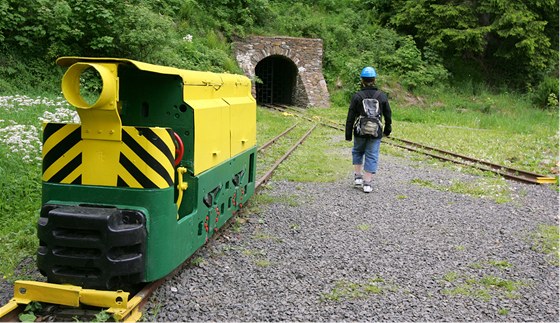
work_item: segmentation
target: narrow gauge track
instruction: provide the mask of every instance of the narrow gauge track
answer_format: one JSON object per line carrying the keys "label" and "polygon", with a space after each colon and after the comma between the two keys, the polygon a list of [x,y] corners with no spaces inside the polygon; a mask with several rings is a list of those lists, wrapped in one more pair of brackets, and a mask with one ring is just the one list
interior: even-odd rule
{"label": "narrow gauge track", "polygon": [[[257,181],[255,185],[255,190],[258,191],[261,187],[264,184],[271,178],[273,173],[283,161],[287,159],[295,149],[297,149],[300,144],[306,139],[317,126],[319,124],[315,124],[287,151],[287,152],[275,162],[273,166],[260,178]],[[282,133],[281,136],[285,135],[294,128],[298,124],[295,124]],[[271,139],[271,142],[275,142],[278,137]],[[262,146],[267,147],[270,145],[267,143]]]}
{"label": "narrow gauge track", "polygon": [[536,184],[555,183],[556,179],[554,178],[501,165],[481,160],[471,157],[440,149],[412,142],[407,140],[395,138],[389,138],[390,140],[388,144],[411,151],[418,152],[442,160],[452,162],[458,164],[470,166],[481,170],[493,172],[502,176],[505,178],[527,183]]}
{"label": "narrow gauge track", "polygon": [[[442,160],[472,167],[485,171],[493,172],[509,179],[532,184],[545,184],[556,183],[556,178],[538,174],[493,163],[433,147],[394,137],[384,137],[383,142],[393,146],[423,154]],[[272,104],[267,104],[265,107],[284,112],[290,111],[297,116],[307,120],[314,121],[313,119],[302,115],[295,109],[284,105]],[[321,125],[333,128],[342,131],[346,131],[341,125],[330,121],[329,123],[321,122]]]}
{"label": "narrow gauge track", "polygon": [[[128,300],[124,300],[119,303],[120,307],[110,308],[107,312],[113,315],[113,318],[119,321],[134,322],[138,321],[142,315],[142,310],[153,293],[169,279],[185,268],[190,263],[190,258],[178,267],[170,274],[165,277],[146,285]],[[273,173],[280,165],[284,161],[305,141],[318,124],[316,122],[296,143],[289,148],[283,156],[279,158],[265,174],[256,181],[255,186],[256,193],[271,178]],[[99,309],[95,310],[81,310],[77,311],[75,307],[59,307],[55,309],[54,306],[51,312],[39,318],[39,321],[62,321],[62,319],[73,318],[79,314],[92,316],[96,313],[99,313]],[[0,318],[0,322],[13,322],[18,320],[18,316],[26,306],[8,303],[13,307],[10,311]],[[295,128],[300,123],[296,123],[258,148],[258,153],[272,145]],[[212,236],[212,240],[219,238],[221,233],[223,233],[231,223],[231,218],[218,234]]]}

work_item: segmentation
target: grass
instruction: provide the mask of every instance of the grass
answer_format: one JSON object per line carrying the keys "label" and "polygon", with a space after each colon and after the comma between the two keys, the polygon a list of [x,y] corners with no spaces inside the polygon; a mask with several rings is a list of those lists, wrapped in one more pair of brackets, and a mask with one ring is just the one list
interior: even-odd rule
{"label": "grass", "polygon": [[485,260],[487,261],[482,261],[469,264],[468,267],[473,269],[480,270],[490,268],[496,268],[502,270],[504,270],[509,269],[514,267],[515,266],[506,260]]}
{"label": "grass", "polygon": [[471,277],[459,274],[455,272],[450,272],[445,274],[441,279],[452,285],[451,287],[442,289],[442,293],[446,295],[457,296],[461,296],[480,299],[488,301],[493,297],[513,299],[519,297],[518,290],[527,284],[520,281],[505,279],[492,275],[485,275],[481,278]]}
{"label": "grass", "polygon": [[411,180],[411,184],[417,185],[441,191],[447,191],[471,196],[479,198],[488,198],[493,200],[497,203],[506,203],[512,200],[511,194],[508,183],[503,178],[496,176],[484,176],[482,177],[477,177],[476,180],[467,182],[468,181],[451,180],[447,183],[434,183],[428,180],[426,180],[415,178]]}
{"label": "grass", "polygon": [[531,235],[532,245],[532,249],[538,252],[545,254],[547,262],[555,266],[560,266],[560,240],[559,227],[556,225],[548,225],[540,224],[537,228]]}
{"label": "grass", "polygon": [[390,291],[394,290],[394,286],[390,286],[390,284],[385,283],[384,279],[380,277],[376,277],[367,280],[366,282],[352,282],[344,280],[340,280],[336,281],[334,287],[329,292],[321,294],[321,300],[326,301],[337,301],[335,302],[346,300],[367,298],[373,295],[382,293],[386,291]]}
{"label": "grass", "polygon": [[40,134],[42,120],[47,119],[54,121],[71,119],[73,113],[60,97],[52,97],[2,96],[0,100],[0,162],[0,223],[0,275],[10,281],[19,277],[13,277],[13,271],[23,258],[33,256],[38,246],[38,241],[36,237],[36,225],[39,214],[41,193],[41,145]]}
{"label": "grass", "polygon": [[366,224],[359,224],[358,226],[357,224],[357,229],[361,231],[368,231],[370,229],[370,225]]}
{"label": "grass", "polygon": [[[464,297],[478,299],[485,301],[490,301],[493,297],[499,300],[506,299],[514,299],[519,298],[521,294],[520,289],[528,285],[528,283],[518,280],[513,280],[497,276],[493,274],[486,274],[485,272],[495,273],[494,268],[498,268],[503,275],[509,273],[504,270],[512,268],[512,264],[505,260],[493,259],[489,260],[484,260],[469,265],[468,267],[477,271],[479,274],[473,275],[455,271],[449,271],[441,276],[442,294],[457,297]],[[506,315],[510,312],[503,307],[502,315]]]}
{"label": "grass", "polygon": [[329,128],[317,127],[309,138],[296,150],[292,154],[285,162],[281,164],[277,170],[277,176],[290,181],[313,182],[333,182],[345,177],[351,164],[348,160],[347,156],[341,154],[341,150],[348,145],[343,141],[333,141],[333,136],[337,135],[336,131]]}
{"label": "grass", "polygon": [[488,263],[493,266],[500,269],[504,269],[511,268],[513,265],[507,261],[503,260],[492,260],[488,261]]}
{"label": "grass", "polygon": [[509,314],[509,309],[505,308],[501,308],[498,310],[498,314],[504,316]]}
{"label": "grass", "polygon": [[205,263],[205,262],[204,258],[199,256],[191,260],[190,264],[193,266],[199,267],[200,266]]}
{"label": "grass", "polygon": [[[553,174],[558,171],[559,126],[558,111],[542,110],[534,107],[526,97],[518,94],[506,93],[496,94],[482,91],[479,95],[465,94],[458,90],[446,88],[429,88],[420,90],[413,95],[401,89],[387,89],[391,94],[390,101],[393,113],[393,136],[478,158],[499,164],[547,175]],[[340,124],[345,122],[348,106],[325,109],[313,109],[309,112],[331,122]]]}
{"label": "grass", "polygon": [[301,225],[296,223],[292,224],[289,225],[291,226],[289,226],[292,231],[299,231],[301,229]]}
{"label": "grass", "polygon": [[261,249],[246,249],[242,251],[242,255],[246,256],[252,259],[257,267],[265,268],[270,266],[273,264],[267,259],[266,258],[267,254],[265,250]]}

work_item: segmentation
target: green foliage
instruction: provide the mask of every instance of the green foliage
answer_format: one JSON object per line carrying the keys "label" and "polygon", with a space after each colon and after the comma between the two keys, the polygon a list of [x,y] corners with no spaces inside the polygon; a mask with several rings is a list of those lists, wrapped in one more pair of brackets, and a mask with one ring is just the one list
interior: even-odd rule
{"label": "green foliage", "polygon": [[422,45],[427,45],[436,50],[447,59],[455,57],[477,64],[490,81],[521,86],[537,82],[543,73],[558,70],[558,32],[557,28],[558,10],[558,2],[550,0],[535,1],[507,0],[460,1],[427,0],[411,1],[400,0],[393,3],[394,14],[390,21],[399,31],[411,35]]}
{"label": "green foliage", "polygon": [[197,257],[191,260],[191,265],[198,267],[202,266],[201,265],[205,263],[205,262],[204,258],[199,256],[200,257]]}
{"label": "green foliage", "polygon": [[[149,61],[158,64],[173,65],[176,58],[171,54],[179,39],[173,20],[168,16],[162,15],[145,6],[124,3],[124,9],[126,14],[118,20],[116,26],[118,32],[115,36],[114,46],[116,47],[115,53],[116,55],[144,61]],[[108,43],[107,46],[113,46]]]}
{"label": "green foliage", "polygon": [[92,322],[107,322],[111,317],[111,315],[107,312],[104,310],[103,310],[96,314]]}
{"label": "green foliage", "polygon": [[37,318],[35,314],[35,312],[42,310],[42,306],[41,303],[33,301],[34,302],[31,302],[27,305],[26,306],[24,310],[18,317],[21,322],[35,322]]}
{"label": "green foliage", "polygon": [[557,110],[559,106],[559,82],[558,78],[549,77],[545,77],[532,92],[531,95],[532,101],[538,106],[544,109]]}
{"label": "green foliage", "polygon": [[35,313],[30,312],[28,313],[20,313],[18,317],[21,322],[36,322],[34,321],[38,318],[33,314]]}
{"label": "green foliage", "polygon": [[0,218],[3,224],[0,228],[0,269],[0,274],[10,277],[12,271],[24,257],[35,253],[37,246],[35,225],[37,221],[40,197],[40,177],[41,170],[39,166],[23,164],[20,156],[8,153],[8,148],[0,144],[0,153],[3,157],[0,161],[0,195]]}
{"label": "green foliage", "polygon": [[501,315],[508,315],[509,313],[509,309],[505,308],[501,308],[498,310],[498,314]]}
{"label": "green foliage", "polygon": [[[469,80],[473,80],[461,68],[469,65],[486,79],[519,85],[538,84],[545,74],[557,74],[558,37],[557,26],[558,4],[551,0],[527,1],[515,0],[452,1],[434,0],[405,1],[373,0],[358,1],[350,0],[291,1],[279,0],[210,0],[203,3],[193,0],[106,0],[94,1],[72,0],[40,0],[34,1],[0,0],[0,50],[5,53],[0,59],[0,92],[13,93],[32,84],[44,90],[58,89],[58,78],[50,76],[60,73],[53,63],[58,56],[86,56],[123,57],[159,64],[198,70],[242,72],[231,54],[230,42],[250,34],[321,38],[324,43],[324,74],[332,92],[339,91],[340,101],[347,99],[359,85],[357,75],[363,66],[372,65],[378,69],[381,83],[385,77],[394,79],[409,89],[446,82],[449,69]],[[555,93],[540,93],[536,96],[541,106],[553,106],[558,97]]]}

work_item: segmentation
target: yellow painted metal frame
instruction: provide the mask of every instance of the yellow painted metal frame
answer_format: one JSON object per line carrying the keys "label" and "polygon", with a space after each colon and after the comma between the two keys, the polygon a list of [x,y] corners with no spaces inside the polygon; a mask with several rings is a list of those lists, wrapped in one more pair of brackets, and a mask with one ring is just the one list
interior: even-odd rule
{"label": "yellow painted metal frame", "polygon": [[[96,64],[79,62],[70,66],[64,75],[62,81],[62,91],[64,96],[70,104],[76,107],[82,123],[82,139],[104,140],[121,142],[121,120],[117,109],[118,103],[118,87],[117,64],[95,63]],[[103,83],[102,90],[95,103],[89,105],[80,94],[80,77],[83,72],[90,68],[95,69],[99,74]]]}
{"label": "yellow painted metal frame", "polygon": [[[101,76],[104,84],[110,84],[111,88],[110,93],[114,90],[118,92],[118,78],[115,73],[117,64],[131,65],[141,70],[160,74],[177,75],[183,79],[183,101],[194,110],[194,122],[193,173],[197,175],[244,151],[256,145],[256,103],[251,94],[251,81],[246,77],[241,75],[184,70],[170,67],[149,64],[128,59],[108,58],[63,57],[56,60],[60,66],[70,66],[69,71],[75,69],[67,79],[75,81],[79,71],[83,71],[87,67],[94,66]],[[99,100],[92,106],[88,106],[73,96],[65,96],[75,101],[75,106],[89,108],[97,107],[101,102],[112,103],[102,91]],[[116,112],[119,107],[118,96],[111,94],[110,98],[115,98]],[[115,66],[114,70],[110,68],[111,64]],[[101,129],[104,135],[107,129]],[[113,79],[116,83],[113,87]],[[77,93],[75,88],[71,90]]]}
{"label": "yellow painted metal frame", "polygon": [[4,306],[0,308],[0,318],[14,310],[20,305],[26,305],[33,301],[76,307],[83,305],[93,306],[106,309],[107,312],[113,314],[113,317],[117,320],[137,321],[141,316],[140,312],[135,310],[142,299],[139,297],[134,297],[129,301],[129,293],[121,290],[117,291],[102,291],[90,289],[85,289],[78,286],[68,285],[62,285],[49,283],[21,280],[14,283],[14,297]]}
{"label": "yellow painted metal frame", "polygon": [[537,182],[540,184],[556,184],[556,178],[552,177],[537,177]]}

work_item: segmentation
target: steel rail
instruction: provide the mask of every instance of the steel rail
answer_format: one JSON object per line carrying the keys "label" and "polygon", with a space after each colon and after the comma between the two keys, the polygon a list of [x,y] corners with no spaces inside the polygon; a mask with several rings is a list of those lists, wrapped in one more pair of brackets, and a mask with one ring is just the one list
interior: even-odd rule
{"label": "steel rail", "polygon": [[493,172],[498,174],[506,178],[523,182],[535,184],[539,184],[542,183],[538,181],[537,178],[528,177],[515,175],[515,174],[493,168],[480,165],[475,162],[469,161],[464,161],[451,158],[414,148],[410,146],[403,145],[397,144],[394,142],[386,142],[387,144],[404,149],[411,151],[416,152],[439,159],[441,160],[476,168],[481,170]]}
{"label": "steel rail", "polygon": [[456,160],[439,156],[439,155],[427,153],[427,155],[461,164],[475,167],[482,170],[494,172],[507,178],[521,181],[535,184],[550,183],[555,181],[554,178],[527,171],[517,169],[482,160],[445,150],[429,146],[398,138],[390,137],[389,140],[398,141],[419,148],[455,157],[462,160]]}
{"label": "steel rail", "polygon": [[280,138],[292,130],[296,127],[298,123],[296,123],[284,131],[280,134],[275,137],[258,148],[258,152],[259,152],[265,149],[274,143]]}
{"label": "steel rail", "polygon": [[311,128],[292,146],[283,156],[278,159],[275,163],[262,177],[258,179],[255,185],[255,191],[256,191],[271,178],[273,173],[284,160],[288,158],[291,154],[311,133],[317,126],[319,124],[314,124],[312,128]]}

